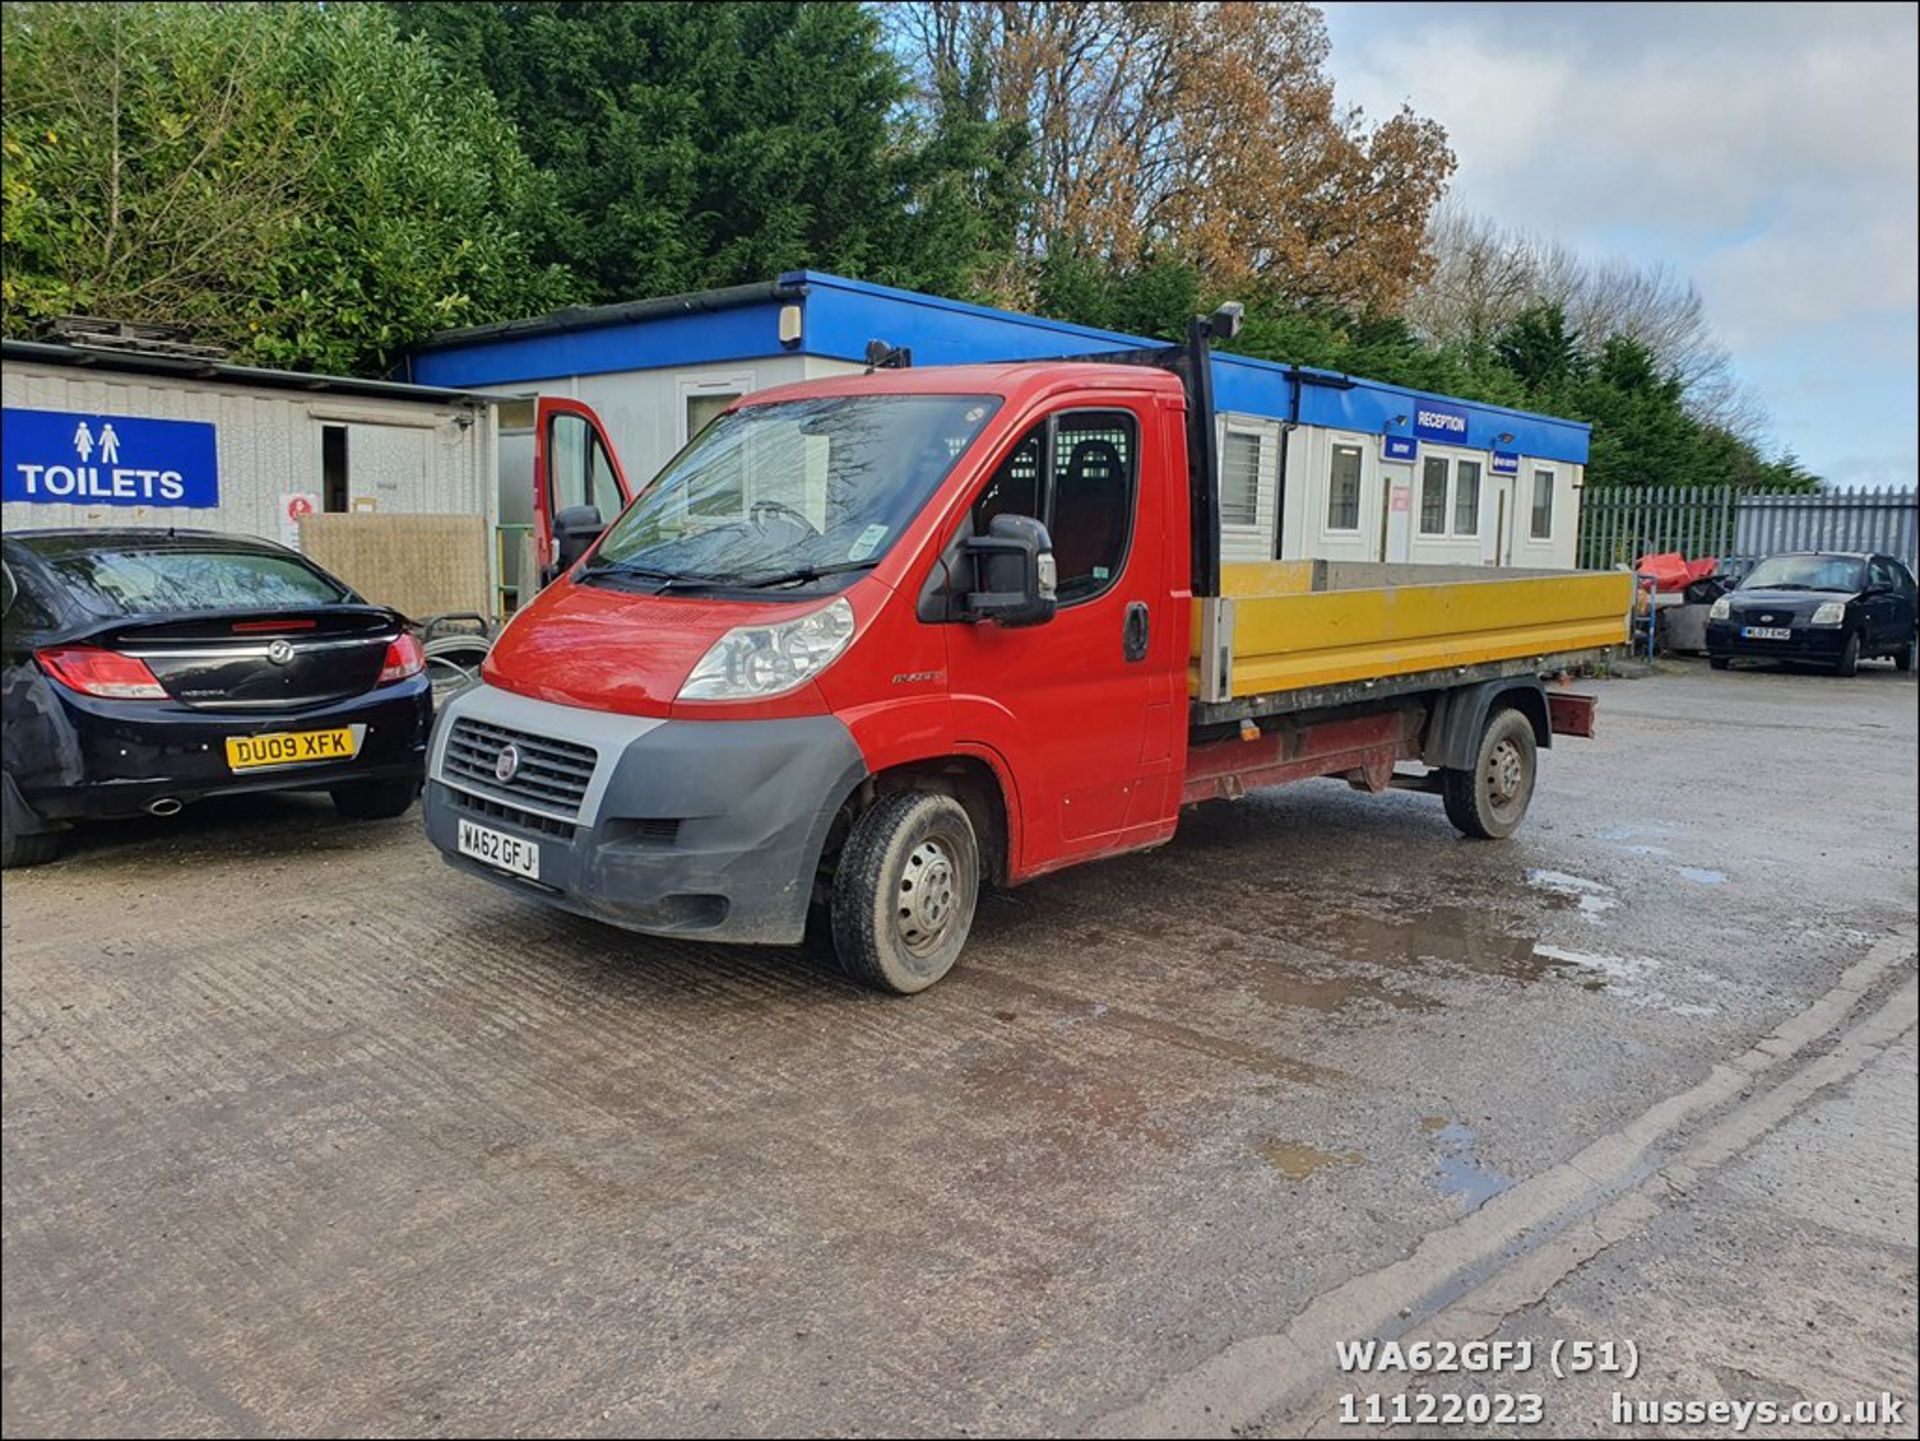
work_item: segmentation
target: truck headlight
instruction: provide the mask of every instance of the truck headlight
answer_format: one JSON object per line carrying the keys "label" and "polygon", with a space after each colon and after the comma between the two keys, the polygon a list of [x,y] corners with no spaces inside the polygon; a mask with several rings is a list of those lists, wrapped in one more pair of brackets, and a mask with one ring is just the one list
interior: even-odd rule
{"label": "truck headlight", "polygon": [[751,625],[734,628],[717,641],[694,667],[679,692],[680,700],[738,700],[766,698],[789,692],[821,672],[849,646],[856,628],[852,607],[843,596],[820,609],[790,621],[767,625]]}
{"label": "truck headlight", "polygon": [[1709,620],[1720,621],[1730,619],[1731,607],[1729,598],[1723,595],[1713,602],[1709,614]]}
{"label": "truck headlight", "polygon": [[1846,603],[1842,601],[1830,601],[1821,603],[1811,615],[1811,624],[1818,626],[1838,626],[1844,623],[1846,608]]}

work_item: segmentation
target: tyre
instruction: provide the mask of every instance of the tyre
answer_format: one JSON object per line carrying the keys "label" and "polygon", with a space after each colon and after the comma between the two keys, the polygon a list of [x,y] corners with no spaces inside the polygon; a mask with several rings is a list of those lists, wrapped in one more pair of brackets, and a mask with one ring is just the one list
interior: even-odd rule
{"label": "tyre", "polygon": [[1503,708],[1490,715],[1480,739],[1473,769],[1449,769],[1442,771],[1442,794],[1447,817],[1462,834],[1475,839],[1505,839],[1519,826],[1529,806],[1537,775],[1537,745],[1531,721],[1517,709]]}
{"label": "tyre", "polygon": [[57,833],[16,834],[9,827],[0,838],[0,869],[8,870],[42,864],[56,858],[63,848],[64,837]]}
{"label": "tyre", "polygon": [[963,806],[950,796],[928,792],[897,792],[882,797],[855,822],[847,838],[833,884],[830,917],[836,954],[845,973],[867,986],[903,995],[925,990],[951,970],[965,942],[975,911],[980,880],[980,856],[975,830]]}
{"label": "tyre", "polygon": [[9,784],[9,794],[4,804],[0,804],[0,868],[8,870],[41,864],[56,858],[64,847],[64,836],[58,832],[24,832],[16,829],[12,788]]}
{"label": "tyre", "polygon": [[329,792],[337,813],[346,818],[364,820],[390,819],[400,816],[410,808],[420,789],[419,782],[413,779],[361,782],[335,787]]}
{"label": "tyre", "polygon": [[1858,632],[1853,632],[1846,637],[1841,655],[1836,667],[1837,674],[1845,679],[1856,676],[1861,655],[1861,640]]}
{"label": "tyre", "polygon": [[1895,665],[1900,672],[1911,673],[1916,669],[1916,661],[1920,659],[1920,640],[1910,638],[1904,647],[1895,654]]}
{"label": "tyre", "polygon": [[1730,657],[1710,657],[1709,662],[1711,669],[1717,671],[1726,671],[1730,669]]}

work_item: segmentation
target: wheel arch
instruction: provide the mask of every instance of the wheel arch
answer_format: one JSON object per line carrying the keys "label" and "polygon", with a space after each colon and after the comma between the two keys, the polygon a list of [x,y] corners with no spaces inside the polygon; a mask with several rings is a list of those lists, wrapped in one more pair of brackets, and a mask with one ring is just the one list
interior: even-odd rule
{"label": "wheel arch", "polygon": [[842,836],[855,819],[884,795],[904,791],[927,791],[951,796],[965,808],[979,843],[984,878],[1004,886],[1012,873],[1016,840],[1013,808],[1000,772],[990,759],[978,754],[955,752],[898,762],[870,775],[844,799],[833,830]]}
{"label": "wheel arch", "polygon": [[1422,742],[1422,760],[1429,765],[1449,769],[1464,769],[1472,766],[1479,739],[1492,712],[1503,707],[1517,709],[1529,720],[1538,748],[1549,749],[1552,743],[1551,721],[1545,688],[1536,677],[1525,676],[1504,678],[1441,692],[1435,700]]}

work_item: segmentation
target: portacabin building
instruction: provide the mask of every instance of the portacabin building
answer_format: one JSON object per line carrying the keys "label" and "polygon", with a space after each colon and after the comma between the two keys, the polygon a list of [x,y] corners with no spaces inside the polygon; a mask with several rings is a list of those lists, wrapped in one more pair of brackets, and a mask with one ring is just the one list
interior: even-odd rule
{"label": "portacabin building", "polygon": [[[500,518],[509,527],[531,518],[534,398],[561,394],[586,403],[600,416],[630,478],[644,482],[736,396],[778,384],[860,370],[872,339],[907,349],[918,366],[1095,354],[1154,341],[802,270],[767,283],[557,313],[444,333],[414,351],[395,378],[420,386],[499,395]],[[1215,357],[1215,399],[1219,413],[1224,561],[1314,558],[1572,569],[1588,425],[1329,372],[1222,353]]]}

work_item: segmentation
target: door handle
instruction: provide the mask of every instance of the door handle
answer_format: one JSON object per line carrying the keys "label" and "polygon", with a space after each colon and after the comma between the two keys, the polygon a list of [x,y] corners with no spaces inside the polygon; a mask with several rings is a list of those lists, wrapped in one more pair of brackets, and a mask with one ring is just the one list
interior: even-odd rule
{"label": "door handle", "polygon": [[1127,604],[1123,627],[1123,656],[1125,661],[1130,663],[1144,660],[1149,647],[1150,633],[1150,613],[1146,603],[1137,601]]}

